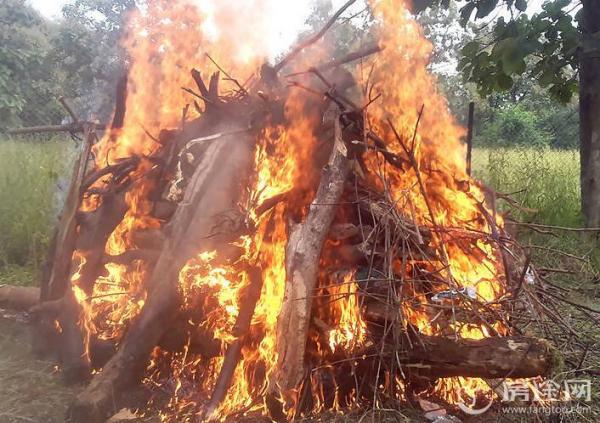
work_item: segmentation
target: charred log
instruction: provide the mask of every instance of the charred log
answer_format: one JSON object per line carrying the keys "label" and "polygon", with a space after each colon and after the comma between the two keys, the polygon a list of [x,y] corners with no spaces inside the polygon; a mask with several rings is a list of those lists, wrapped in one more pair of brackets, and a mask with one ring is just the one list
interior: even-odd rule
{"label": "charred log", "polygon": [[102,422],[112,411],[114,396],[136,381],[145,367],[150,354],[176,316],[180,301],[177,285],[179,271],[187,260],[200,252],[215,249],[235,239],[238,235],[218,230],[218,215],[236,208],[241,188],[239,181],[244,179],[251,163],[252,153],[250,138],[239,134],[233,134],[219,139],[208,146],[186,189],[184,198],[165,231],[168,236],[160,256],[148,282],[148,299],[140,314],[132,324],[118,351],[105,366],[102,372],[94,377],[89,385],[77,398],[70,408],[68,415],[71,421]]}
{"label": "charred log", "polygon": [[[79,158],[75,164],[67,197],[50,248],[46,257],[46,262],[40,283],[40,302],[60,299],[64,294],[68,285],[72,258],[77,238],[77,213],[81,200],[81,192],[90,156],[92,145],[97,138],[92,126],[84,123],[84,140]],[[55,332],[54,319],[49,320],[42,315],[34,316],[33,326],[36,337],[34,335],[33,350],[41,354],[47,354],[54,349],[55,345],[52,341],[52,336]]]}
{"label": "charred log", "polygon": [[522,336],[494,337],[475,340],[471,339],[458,339],[420,335],[412,341],[412,348],[397,348],[392,345],[378,346],[359,352],[357,356],[383,357],[383,363],[395,357],[402,365],[402,371],[410,373],[411,378],[434,380],[438,378],[458,376],[488,378],[525,378],[549,375],[560,366],[561,359],[559,353],[546,341],[542,339]]}
{"label": "charred log", "polygon": [[211,417],[225,397],[232,378],[241,356],[241,352],[250,328],[252,317],[262,289],[262,279],[261,270],[256,267],[252,267],[248,270],[249,278],[249,284],[244,293],[244,302],[240,305],[240,310],[233,329],[232,334],[236,339],[228,346],[218,378],[216,382],[209,402],[206,408],[204,416]]}
{"label": "charred log", "polygon": [[297,388],[305,373],[304,355],[311,314],[312,300],[317,278],[319,258],[339,201],[342,195],[345,181],[350,169],[350,163],[341,133],[339,119],[335,119],[335,139],[329,163],[323,171],[318,189],[305,221],[291,227],[286,254],[286,271],[287,277],[282,308],[278,322],[277,335],[278,362],[277,369],[278,386],[285,391]]}

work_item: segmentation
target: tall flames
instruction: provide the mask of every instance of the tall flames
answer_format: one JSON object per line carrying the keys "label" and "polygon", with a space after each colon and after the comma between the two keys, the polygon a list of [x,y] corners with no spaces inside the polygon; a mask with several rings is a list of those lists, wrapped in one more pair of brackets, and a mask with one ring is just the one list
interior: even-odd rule
{"label": "tall flames", "polygon": [[[172,353],[156,348],[145,381],[149,385],[173,383],[172,397],[162,413],[165,420],[185,419],[198,411],[197,392],[211,392],[228,345],[235,340],[231,333],[250,279],[248,268],[259,267],[264,282],[252,320],[250,334],[225,399],[210,417],[224,417],[235,412],[266,411],[265,396],[273,387],[272,372],[277,363],[276,328],[286,281],[285,252],[289,231],[284,203],[261,216],[255,208],[265,200],[301,187],[308,189],[313,175],[306,169],[316,145],[314,129],[320,122],[308,112],[311,94],[296,89],[286,98],[284,123],[275,123],[261,131],[256,142],[253,183],[247,193],[248,217],[256,231],[239,239],[236,246],[244,253],[233,263],[220,262],[217,251],[202,252],[188,261],[179,273],[179,289],[193,326],[212,335],[220,344],[221,354],[209,360],[188,352]],[[482,241],[468,248],[451,231],[435,230],[465,228],[490,234],[502,221],[485,208],[483,192],[466,173],[461,129],[450,116],[445,99],[436,91],[434,79],[426,69],[431,46],[403,3],[391,0],[369,1],[376,20],[379,43],[385,53],[358,65],[353,71],[359,83],[370,82],[381,96],[368,107],[367,128],[381,135],[392,152],[406,155],[387,122],[411,145],[417,166],[404,172],[382,165],[381,154],[367,150],[365,160],[381,173],[370,175],[379,186],[387,185],[399,210],[411,210],[419,224],[433,228],[434,246],[448,262],[443,269],[435,269],[455,290],[466,289],[484,303],[492,303],[503,294],[504,278],[495,249]],[[96,170],[133,156],[146,157],[164,147],[159,141],[160,129],[179,127],[183,105],[194,101],[180,87],[191,86],[188,70],[215,68],[208,56],[241,81],[253,80],[267,55],[260,32],[270,19],[260,14],[263,1],[255,0],[235,7],[218,2],[204,2],[201,7],[188,0],[156,0],[131,14],[124,44],[129,56],[126,114],[123,127],[109,131],[94,148]],[[107,263],[107,272],[96,280],[92,293],[80,286],[77,272],[72,278],[74,294],[82,306],[82,320],[87,333],[118,342],[126,327],[145,305],[148,269],[138,261],[131,265]],[[368,342],[358,294],[357,276],[348,272],[339,286],[331,285],[326,289],[329,299],[320,310],[329,325],[327,343],[317,343],[317,354],[332,357],[337,349],[354,349]],[[142,159],[132,177],[132,186],[125,195],[126,214],[106,243],[105,253],[112,256],[140,248],[131,234],[141,229],[160,228],[162,222],[151,215],[152,181],[141,177],[154,169],[152,161]],[[441,332],[428,308],[413,306],[415,300],[424,303],[426,293],[415,288],[409,301],[401,303],[405,321],[427,335]],[[455,402],[461,391],[471,393],[489,389],[478,379],[454,378],[439,380],[436,392]],[[455,336],[476,339],[488,336],[490,329],[502,334],[505,329],[500,322],[491,322],[492,329],[479,323],[452,326]],[[394,269],[409,281],[412,263],[397,263]],[[83,204],[82,211],[92,211],[100,205],[92,194]],[[85,263],[85,251],[75,251],[74,261]],[[306,198],[299,198],[295,212],[301,214]],[[196,307],[205,311],[201,321],[194,321]],[[93,188],[101,189],[107,181],[100,179]],[[318,57],[308,57],[307,62],[318,63]],[[327,287],[326,276],[320,283]]]}

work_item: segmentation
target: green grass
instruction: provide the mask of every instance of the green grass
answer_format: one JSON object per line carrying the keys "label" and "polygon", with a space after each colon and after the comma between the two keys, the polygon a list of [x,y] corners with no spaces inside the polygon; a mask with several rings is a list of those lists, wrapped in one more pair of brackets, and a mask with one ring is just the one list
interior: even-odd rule
{"label": "green grass", "polygon": [[473,166],[474,176],[501,193],[516,193],[511,195],[525,207],[538,210],[534,213],[513,213],[513,216],[521,220],[561,226],[581,226],[579,171],[579,152],[574,150],[554,150],[547,148],[503,148],[501,149],[475,149],[473,155]]}
{"label": "green grass", "polygon": [[63,138],[0,138],[0,283],[30,283],[40,267],[60,207],[57,196],[58,185],[65,177],[68,182],[76,145],[70,140]]}

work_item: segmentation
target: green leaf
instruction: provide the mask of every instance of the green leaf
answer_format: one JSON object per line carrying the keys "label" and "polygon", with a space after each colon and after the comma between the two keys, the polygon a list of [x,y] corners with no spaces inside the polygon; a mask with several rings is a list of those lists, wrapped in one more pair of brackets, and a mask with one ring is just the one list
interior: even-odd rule
{"label": "green leaf", "polygon": [[460,10],[460,22],[462,26],[465,26],[470,19],[470,17],[472,13],[475,8],[475,3],[471,2],[467,2]]}
{"label": "green leaf", "polygon": [[546,87],[555,81],[556,77],[554,73],[550,70],[549,69],[545,69],[541,74],[538,79],[538,82],[540,86],[544,88]]}
{"label": "green leaf", "polygon": [[522,12],[523,12],[526,10],[527,6],[527,0],[516,0],[515,3],[515,5],[516,9]]}
{"label": "green leaf", "polygon": [[464,71],[466,67],[470,64],[471,64],[471,58],[467,57],[464,57],[459,60],[457,67],[458,70]]}
{"label": "green leaf", "polygon": [[556,29],[562,32],[570,32],[575,30],[574,26],[572,24],[572,17],[569,15],[564,14],[566,15],[561,15],[556,25]]}
{"label": "green leaf", "polygon": [[542,9],[547,12],[549,16],[555,18],[562,13],[562,9],[570,4],[570,0],[555,0],[546,2],[542,5]]}
{"label": "green leaf", "polygon": [[507,90],[511,88],[513,84],[513,79],[508,75],[504,73],[499,73],[496,80],[497,86],[500,90]]}
{"label": "green leaf", "polygon": [[508,60],[505,58],[503,58],[502,63],[502,68],[505,73],[509,74],[515,74],[520,75],[524,73],[526,69],[526,63],[524,59],[519,59],[515,57],[514,60]]}
{"label": "green leaf", "polygon": [[468,57],[473,57],[479,52],[480,46],[480,45],[478,41],[472,41],[464,45],[460,52],[465,56]]}
{"label": "green leaf", "polygon": [[477,8],[476,19],[480,19],[485,17],[491,13],[495,8],[498,2],[498,0],[479,0],[477,3]]}
{"label": "green leaf", "polygon": [[564,104],[568,103],[571,99],[573,93],[569,84],[564,83],[560,83],[552,86],[549,90],[550,94],[560,102]]}
{"label": "green leaf", "polygon": [[524,59],[525,53],[522,48],[522,44],[518,38],[507,38],[497,43],[493,50],[493,55],[501,62],[502,70],[505,74],[509,75],[515,73],[522,73],[525,69],[525,64]]}
{"label": "green leaf", "polygon": [[558,37],[558,33],[557,29],[553,26],[549,28],[548,29],[545,33],[545,37],[550,41],[555,41]]}
{"label": "green leaf", "polygon": [[583,8],[580,8],[575,15],[575,20],[578,24],[579,27],[581,27],[583,23]]}

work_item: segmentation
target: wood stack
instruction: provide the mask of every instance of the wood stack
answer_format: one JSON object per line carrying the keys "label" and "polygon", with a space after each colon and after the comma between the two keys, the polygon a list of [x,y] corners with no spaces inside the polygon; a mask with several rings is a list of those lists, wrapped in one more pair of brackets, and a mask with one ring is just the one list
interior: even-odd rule
{"label": "wood stack", "polygon": [[[258,136],[268,125],[284,124],[284,100],[292,89],[307,88],[314,92],[320,87],[282,86],[276,67],[263,66],[261,80],[250,89],[242,87],[230,98],[219,97],[219,73],[214,73],[207,85],[197,70],[191,72],[205,106],[202,116],[176,130],[164,130],[157,140],[160,146],[151,156],[133,156],[103,167],[90,155],[96,140],[94,125],[83,124],[84,143],[41,283],[40,302],[31,309],[36,321],[38,349],[55,352],[68,382],[88,380],[92,368],[101,368],[70,407],[69,418],[75,422],[102,422],[114,411],[115,401],[127,388],[139,381],[154,348],[194,351],[211,358],[221,352],[212,335],[189,325],[178,286],[179,272],[189,259],[201,252],[217,250],[222,262],[240,255],[233,243],[252,229],[238,203],[253,174],[253,155]],[[326,292],[338,271],[352,271],[357,281],[362,317],[367,324],[369,342],[356,349],[330,352],[332,358],[357,360],[366,393],[376,390],[377,375],[385,370],[401,376],[417,390],[441,377],[466,376],[489,378],[526,377],[549,374],[556,362],[556,351],[543,340],[515,335],[504,307],[484,304],[434,271],[447,265],[443,250],[433,241],[443,228],[417,223],[409,210],[398,210],[388,193],[364,175],[369,172],[362,155],[368,150],[375,152],[398,171],[418,171],[413,153],[397,133],[406,154],[400,155],[388,150],[385,141],[364,127],[364,109],[348,99],[347,82],[338,81],[337,66],[380,50],[371,47],[310,71],[327,88],[314,103],[317,115],[329,117],[316,132],[322,145],[306,172],[315,176],[313,186],[303,187],[303,195],[291,192],[270,199],[256,209],[266,213],[278,203],[286,204],[289,216],[285,294],[278,325],[277,345],[278,357],[275,386],[286,392],[306,385],[307,371],[324,363],[315,362],[313,339],[327,336],[329,322],[320,319],[320,293]],[[133,266],[141,262],[148,276],[144,282],[145,302],[139,314],[129,322],[122,338],[109,340],[91,337],[81,319],[86,304],[77,299],[73,279],[89,298],[99,277],[105,274],[108,262]],[[228,345],[221,372],[203,413],[209,417],[226,395],[260,294],[262,281],[258,269],[249,268],[250,281],[235,326],[234,341]],[[161,222],[160,229],[144,229],[131,235],[137,245],[121,255],[106,254],[106,243],[127,212],[126,196],[139,183],[153,187],[147,195],[153,206],[148,213]],[[406,307],[434,309],[440,331],[434,336],[423,334],[403,315]],[[450,325],[458,321],[485,327],[491,337],[479,340],[460,339]],[[505,283],[520,279],[507,273],[521,274],[517,261],[509,262]],[[112,127],[116,130],[125,112],[121,95]],[[271,407],[272,416],[284,419],[281,404]],[[408,274],[394,265],[418,262]],[[98,204],[90,211],[83,211],[86,200]],[[496,330],[495,321],[503,327],[502,335]],[[292,201],[309,197],[299,206]],[[272,399],[281,393],[269,392]]]}

